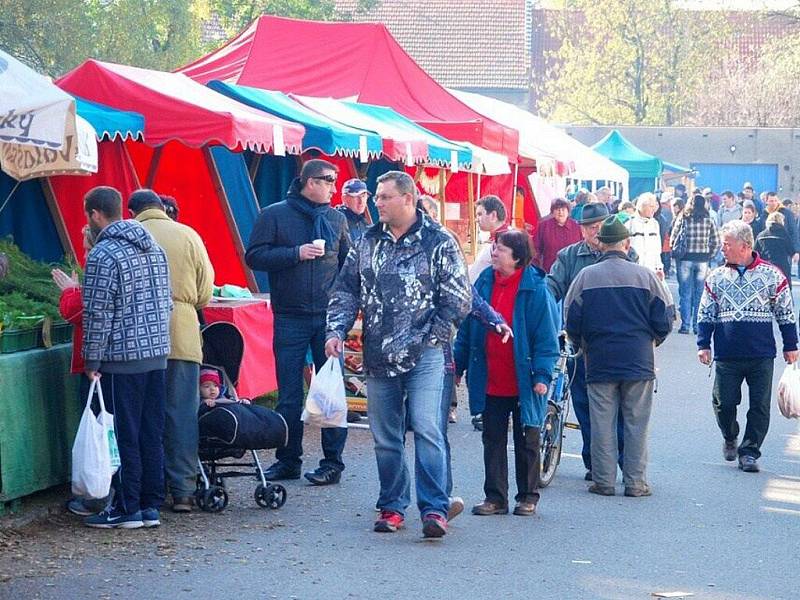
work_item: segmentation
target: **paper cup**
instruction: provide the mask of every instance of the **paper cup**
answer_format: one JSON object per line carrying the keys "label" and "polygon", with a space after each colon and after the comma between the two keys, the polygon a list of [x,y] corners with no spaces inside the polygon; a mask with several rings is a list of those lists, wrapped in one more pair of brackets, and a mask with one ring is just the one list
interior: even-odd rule
{"label": "paper cup", "polygon": [[325,249],[325,240],[323,239],[316,239],[312,241],[314,245],[324,251]]}

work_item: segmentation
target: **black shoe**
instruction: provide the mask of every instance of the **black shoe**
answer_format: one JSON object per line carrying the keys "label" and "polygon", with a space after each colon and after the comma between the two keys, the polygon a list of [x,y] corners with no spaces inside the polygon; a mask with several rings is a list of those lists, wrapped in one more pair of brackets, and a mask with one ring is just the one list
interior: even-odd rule
{"label": "black shoe", "polygon": [[318,486],[337,484],[340,482],[341,475],[341,471],[329,466],[319,466],[316,470],[304,473],[304,477],[312,484]]}
{"label": "black shoe", "polygon": [[729,462],[735,461],[737,457],[737,441],[735,440],[729,441],[725,440],[723,446],[723,451],[724,459]]}
{"label": "black shoe", "polygon": [[756,473],[760,471],[759,466],[755,457],[747,455],[739,456],[739,463],[738,468],[745,472],[749,472]]}
{"label": "black shoe", "polygon": [[483,431],[483,419],[482,415],[477,415],[472,417],[471,422],[473,426],[475,431]]}
{"label": "black shoe", "polygon": [[592,481],[592,473],[591,469],[585,473],[584,480],[587,481]]}
{"label": "black shoe", "polygon": [[267,480],[274,481],[300,479],[300,469],[290,467],[279,461],[273,464],[264,472],[264,476]]}

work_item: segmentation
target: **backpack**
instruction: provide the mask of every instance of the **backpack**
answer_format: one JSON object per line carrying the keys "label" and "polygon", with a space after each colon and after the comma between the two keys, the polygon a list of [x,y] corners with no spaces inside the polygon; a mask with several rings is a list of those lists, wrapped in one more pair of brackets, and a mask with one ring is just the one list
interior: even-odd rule
{"label": "backpack", "polygon": [[676,260],[680,260],[687,254],[688,248],[688,233],[683,218],[678,225],[679,229],[672,248],[672,258]]}

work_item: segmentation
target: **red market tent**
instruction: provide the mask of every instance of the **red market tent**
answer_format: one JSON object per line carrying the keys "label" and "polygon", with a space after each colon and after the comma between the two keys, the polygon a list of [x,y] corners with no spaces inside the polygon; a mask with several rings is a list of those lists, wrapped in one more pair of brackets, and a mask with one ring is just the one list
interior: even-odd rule
{"label": "red market tent", "polygon": [[145,116],[144,143],[130,141],[105,148],[100,157],[100,173],[88,178],[52,178],[53,194],[77,258],[82,258],[80,228],[85,221],[80,200],[85,192],[96,185],[111,185],[118,188],[125,198],[134,189],[142,185],[175,197],[179,201],[181,221],[198,231],[205,243],[215,269],[216,284],[230,283],[255,289],[263,285],[243,263],[243,253],[258,207],[242,157],[230,151],[250,149],[260,152],[299,153],[304,132],[303,127],[245,106],[179,74],[159,72],[89,60],[57,81],[60,87],[82,97],[120,109],[135,110]]}
{"label": "red market tent", "polygon": [[271,90],[320,97],[331,97],[390,107],[407,117],[451,140],[466,141],[502,154],[515,164],[518,156],[518,132],[484,117],[459,100],[433,79],[403,50],[384,25],[367,23],[343,23],[306,21],[262,15],[225,46],[178,70],[202,84],[214,79]]}

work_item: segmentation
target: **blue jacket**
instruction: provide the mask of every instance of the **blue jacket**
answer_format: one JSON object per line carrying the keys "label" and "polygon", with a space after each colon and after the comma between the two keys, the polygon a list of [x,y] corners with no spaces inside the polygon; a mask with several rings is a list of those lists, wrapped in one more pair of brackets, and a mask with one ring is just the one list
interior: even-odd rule
{"label": "blue jacket", "polygon": [[598,263],[587,267],[580,272],[571,285],[564,303],[566,316],[565,328],[571,340],[584,350],[587,383],[650,380],[655,379],[654,347],[662,343],[671,330],[673,313],[666,289],[650,269],[633,263],[621,251],[610,251],[602,255]]}
{"label": "blue jacket", "polygon": [[135,220],[120,220],[110,224],[101,231],[94,246],[87,256],[83,289],[83,355],[87,368],[110,373],[139,373],[166,368],[170,345],[170,316],[173,307],[168,263],[164,252],[147,230]]}
{"label": "blue jacket", "polygon": [[[559,354],[557,324],[561,321],[556,304],[546,285],[543,271],[533,266],[525,268],[514,305],[512,324],[515,363],[522,419],[524,426],[541,427],[546,413],[546,397],[533,394],[532,387],[539,382],[549,385],[554,367]],[[471,414],[481,414],[485,408],[488,374],[486,351],[486,341],[487,329],[474,317],[470,317],[460,326],[455,345],[456,375],[461,376],[466,369]],[[474,285],[482,298],[490,301],[494,282],[494,269],[485,269]]]}

